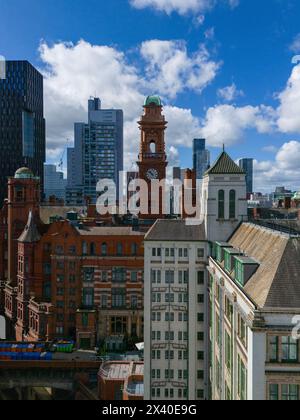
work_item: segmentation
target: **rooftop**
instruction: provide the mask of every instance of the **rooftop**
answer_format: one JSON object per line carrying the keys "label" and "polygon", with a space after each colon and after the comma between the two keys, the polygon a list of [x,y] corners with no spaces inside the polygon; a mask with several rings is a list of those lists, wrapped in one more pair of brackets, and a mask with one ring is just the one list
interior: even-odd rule
{"label": "rooftop", "polygon": [[194,241],[192,242],[206,241],[205,229],[204,224],[200,225],[191,226],[187,225],[185,220],[158,220],[149,231],[146,235],[145,238],[146,241]]}
{"label": "rooftop", "polygon": [[123,380],[127,379],[130,375],[144,375],[144,363],[126,362],[108,362],[103,364],[100,370],[99,374],[107,379],[118,380]]}
{"label": "rooftop", "polygon": [[300,237],[296,237],[274,230],[250,223],[243,223],[236,231],[229,242],[233,247],[241,250],[245,256],[246,255],[259,263],[259,266],[257,270],[244,287],[245,293],[256,303],[259,308],[269,308],[300,309],[300,283],[299,279],[300,267]]}
{"label": "rooftop", "polygon": [[207,175],[214,174],[233,174],[244,175],[245,173],[231,158],[225,151],[223,151],[218,158],[211,168],[206,172]]}

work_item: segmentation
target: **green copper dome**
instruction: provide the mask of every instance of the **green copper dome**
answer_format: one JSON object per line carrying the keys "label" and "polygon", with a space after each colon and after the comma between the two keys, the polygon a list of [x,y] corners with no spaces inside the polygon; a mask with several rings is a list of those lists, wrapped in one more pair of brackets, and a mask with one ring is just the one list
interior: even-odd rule
{"label": "green copper dome", "polygon": [[162,106],[161,98],[158,96],[148,96],[145,101],[145,106],[149,106],[153,105],[162,107],[160,106]]}
{"label": "green copper dome", "polygon": [[15,176],[16,179],[33,179],[34,177],[33,173],[32,172],[29,168],[24,168],[26,167],[22,168],[21,168],[16,171]]}

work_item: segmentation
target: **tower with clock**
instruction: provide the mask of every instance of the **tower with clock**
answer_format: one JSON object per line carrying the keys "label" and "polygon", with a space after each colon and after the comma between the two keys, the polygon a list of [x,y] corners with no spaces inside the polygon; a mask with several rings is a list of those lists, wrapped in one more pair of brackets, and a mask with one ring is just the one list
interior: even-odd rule
{"label": "tower with clock", "polygon": [[165,145],[165,131],[167,127],[167,123],[165,117],[162,113],[162,108],[163,110],[161,99],[157,96],[150,96],[146,98],[144,106],[144,114],[138,124],[140,128],[141,134],[140,150],[138,163],[139,171],[139,178],[146,181],[148,185],[149,215],[141,215],[141,218],[154,219],[163,218],[162,206],[163,192],[161,192],[160,197],[159,214],[151,214],[151,204],[152,200],[151,193],[151,184],[152,180],[156,180],[160,181],[166,179],[166,169],[168,164],[167,159]]}

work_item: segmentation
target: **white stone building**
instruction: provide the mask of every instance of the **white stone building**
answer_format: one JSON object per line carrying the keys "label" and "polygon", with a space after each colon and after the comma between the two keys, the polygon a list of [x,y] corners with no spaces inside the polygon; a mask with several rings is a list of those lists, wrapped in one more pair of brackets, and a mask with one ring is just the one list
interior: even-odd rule
{"label": "white stone building", "polygon": [[211,376],[212,384],[212,399],[217,400],[300,400],[300,342],[293,338],[292,333],[300,313],[300,235],[293,236],[250,223],[243,223],[227,243],[216,242],[214,256],[210,258],[209,269],[210,275],[212,312],[211,316],[212,362]]}
{"label": "white stone building", "polygon": [[204,226],[186,226],[185,220],[158,220],[145,237],[145,381],[145,400],[200,400],[208,398],[209,385],[209,341],[207,324],[208,320],[208,301],[207,264],[209,252],[209,246],[205,236]]}

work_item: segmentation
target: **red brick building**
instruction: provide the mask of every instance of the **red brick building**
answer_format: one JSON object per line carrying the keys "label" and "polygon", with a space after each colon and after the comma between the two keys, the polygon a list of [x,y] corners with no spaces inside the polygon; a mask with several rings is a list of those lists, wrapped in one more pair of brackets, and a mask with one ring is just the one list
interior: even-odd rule
{"label": "red brick building", "polygon": [[4,238],[7,231],[9,248],[8,259],[0,258],[0,274],[5,278],[8,271],[5,287],[2,291],[6,317],[10,325],[10,335],[15,336],[18,341],[28,341],[76,338],[81,347],[89,348],[109,338],[113,341],[125,336],[143,339],[143,241],[144,235],[128,227],[111,227],[93,226],[90,218],[86,226],[72,215],[71,221],[67,220],[56,221],[50,224],[42,223],[39,216],[38,180],[27,170],[23,169],[9,183],[9,199],[6,207],[2,210],[2,214],[8,213],[7,230],[3,223],[0,232]]}

